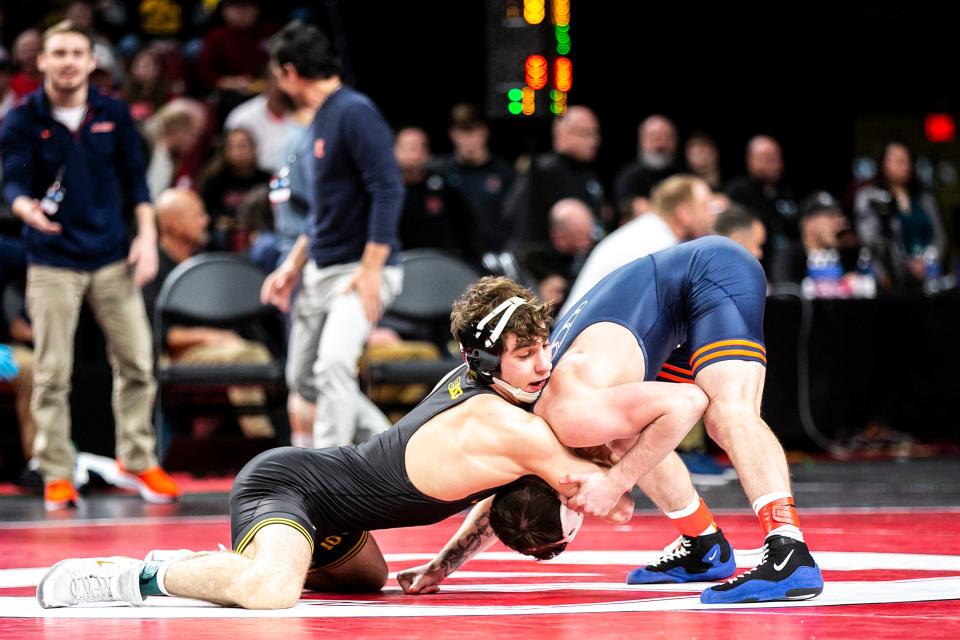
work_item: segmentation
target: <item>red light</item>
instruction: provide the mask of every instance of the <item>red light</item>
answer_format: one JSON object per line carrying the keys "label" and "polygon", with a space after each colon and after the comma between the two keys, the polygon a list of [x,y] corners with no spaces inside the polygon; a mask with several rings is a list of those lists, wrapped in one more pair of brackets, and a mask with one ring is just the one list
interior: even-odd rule
{"label": "red light", "polygon": [[925,136],[931,142],[936,143],[949,142],[955,140],[956,128],[954,118],[950,115],[946,113],[928,114],[925,119]]}
{"label": "red light", "polygon": [[548,68],[546,59],[541,55],[531,55],[526,59],[525,68],[525,76],[526,84],[534,90],[538,90],[544,88],[547,83],[547,70]]}
{"label": "red light", "polygon": [[555,60],[554,79],[556,89],[563,92],[569,92],[572,85],[572,62],[567,58],[563,57],[559,57]]}

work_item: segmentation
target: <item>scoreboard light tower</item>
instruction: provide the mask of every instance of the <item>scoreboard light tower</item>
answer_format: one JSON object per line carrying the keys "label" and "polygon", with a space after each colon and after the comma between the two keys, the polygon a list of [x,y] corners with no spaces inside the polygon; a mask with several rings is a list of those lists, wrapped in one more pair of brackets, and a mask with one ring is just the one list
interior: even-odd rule
{"label": "scoreboard light tower", "polygon": [[567,106],[567,95],[572,88],[573,73],[571,29],[571,0],[487,0],[487,98],[485,108],[488,117],[518,119],[547,117],[565,113]]}

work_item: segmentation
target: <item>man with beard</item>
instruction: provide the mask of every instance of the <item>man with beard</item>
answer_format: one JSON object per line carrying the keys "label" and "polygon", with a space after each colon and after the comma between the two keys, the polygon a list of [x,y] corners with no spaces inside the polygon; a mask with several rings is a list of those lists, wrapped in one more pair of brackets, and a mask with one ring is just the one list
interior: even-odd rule
{"label": "man with beard", "polygon": [[662,115],[654,114],[641,121],[638,132],[638,159],[621,169],[615,180],[614,193],[621,222],[626,222],[647,212],[650,207],[650,197],[654,186],[672,175],[679,173],[681,169],[677,161],[677,134],[675,125],[670,119]]}
{"label": "man with beard", "polygon": [[[178,497],[178,489],[157,463],[151,419],[155,390],[151,334],[139,288],[155,277],[158,263],[154,209],[150,203],[140,142],[125,102],[102,95],[88,81],[96,66],[91,35],[67,20],[47,29],[38,61],[45,83],[5,118],[2,135],[4,195],[15,215],[23,221],[28,250],[27,307],[33,323],[36,362],[32,408],[37,428],[34,454],[45,483],[45,503],[49,510],[75,505],[78,497],[72,482],[75,453],[70,437],[69,397],[76,327],[82,301],[89,302],[107,339],[113,372],[114,412],[117,428],[117,456],[123,472],[147,500],[166,503]],[[137,234],[129,243],[125,207],[135,212]]]}

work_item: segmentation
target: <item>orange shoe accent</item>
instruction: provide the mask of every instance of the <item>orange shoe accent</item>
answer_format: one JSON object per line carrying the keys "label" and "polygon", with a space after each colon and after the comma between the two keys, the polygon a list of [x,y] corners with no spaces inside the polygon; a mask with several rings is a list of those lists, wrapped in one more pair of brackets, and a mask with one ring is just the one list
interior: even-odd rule
{"label": "orange shoe accent", "polygon": [[79,497],[73,483],[67,480],[54,480],[45,484],[44,495],[44,500],[46,509],[51,511],[72,507],[76,507],[79,500]]}
{"label": "orange shoe accent", "polygon": [[785,525],[793,525],[799,529],[799,516],[794,501],[793,497],[785,497],[771,501],[759,509],[757,513],[760,523],[765,535],[768,535],[772,530]]}
{"label": "orange shoe accent", "polygon": [[135,480],[136,486],[142,497],[148,502],[167,503],[175,501],[180,495],[180,491],[173,479],[160,467],[156,466],[141,472],[133,472],[126,470],[118,461],[117,465],[120,472]]}
{"label": "orange shoe accent", "polygon": [[682,535],[690,537],[697,537],[703,534],[710,525],[715,524],[713,516],[705,502],[701,498],[697,509],[694,513],[680,518],[672,519],[672,521]]}

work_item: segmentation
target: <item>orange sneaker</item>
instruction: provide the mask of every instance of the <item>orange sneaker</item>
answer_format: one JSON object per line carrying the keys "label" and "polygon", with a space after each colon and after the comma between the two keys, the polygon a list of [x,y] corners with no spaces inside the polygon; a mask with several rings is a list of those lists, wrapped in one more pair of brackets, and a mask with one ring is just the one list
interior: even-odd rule
{"label": "orange sneaker", "polygon": [[45,506],[48,511],[58,510],[77,506],[79,499],[77,492],[73,484],[68,480],[54,480],[45,484],[44,495],[44,500]]}
{"label": "orange sneaker", "polygon": [[139,473],[135,473],[127,470],[118,462],[117,467],[125,482],[121,483],[129,488],[134,488],[138,490],[144,500],[153,503],[172,503],[180,496],[180,491],[173,479],[160,467],[156,466]]}

